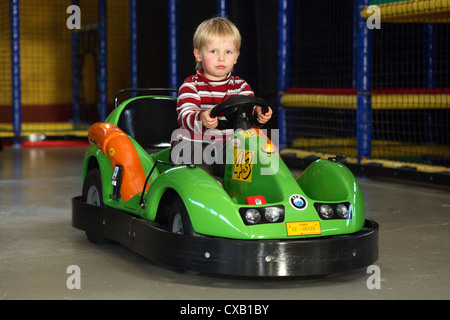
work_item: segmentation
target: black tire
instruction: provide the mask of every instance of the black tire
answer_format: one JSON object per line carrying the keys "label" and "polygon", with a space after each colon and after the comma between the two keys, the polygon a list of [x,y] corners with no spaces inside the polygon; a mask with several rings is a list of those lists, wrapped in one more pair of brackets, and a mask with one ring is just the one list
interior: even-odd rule
{"label": "black tire", "polygon": [[[101,175],[99,169],[91,169],[87,174],[83,184],[82,193],[82,201],[92,205],[103,207],[104,205],[103,199],[102,188]],[[95,244],[107,244],[112,243],[112,241],[101,236],[86,231],[86,236],[89,241]]]}
{"label": "black tire", "polygon": [[183,202],[178,195],[174,200],[169,212],[168,230],[171,232],[181,234],[193,236],[196,234],[193,228],[186,208]]}

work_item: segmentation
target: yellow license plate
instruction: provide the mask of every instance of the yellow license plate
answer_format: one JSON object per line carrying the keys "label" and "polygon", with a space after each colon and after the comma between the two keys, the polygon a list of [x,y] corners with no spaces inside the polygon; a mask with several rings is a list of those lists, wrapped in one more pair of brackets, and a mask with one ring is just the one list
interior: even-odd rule
{"label": "yellow license plate", "polygon": [[319,221],[309,221],[307,222],[292,222],[286,223],[287,232],[288,236],[313,235],[317,235],[321,234],[321,230],[320,223]]}

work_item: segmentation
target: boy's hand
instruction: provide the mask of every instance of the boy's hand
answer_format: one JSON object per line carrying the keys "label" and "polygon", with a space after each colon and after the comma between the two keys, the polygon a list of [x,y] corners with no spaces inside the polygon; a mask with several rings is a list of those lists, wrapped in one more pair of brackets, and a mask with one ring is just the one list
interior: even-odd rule
{"label": "boy's hand", "polygon": [[210,113],[212,109],[209,109],[201,114],[200,118],[204,127],[208,129],[212,129],[217,127],[218,123],[218,120],[216,116],[216,118],[212,118],[210,117]]}
{"label": "boy's hand", "polygon": [[273,113],[271,108],[269,107],[267,112],[264,114],[262,113],[262,109],[260,106],[256,106],[255,111],[256,109],[257,116],[257,120],[260,124],[264,124],[268,121],[269,121]]}

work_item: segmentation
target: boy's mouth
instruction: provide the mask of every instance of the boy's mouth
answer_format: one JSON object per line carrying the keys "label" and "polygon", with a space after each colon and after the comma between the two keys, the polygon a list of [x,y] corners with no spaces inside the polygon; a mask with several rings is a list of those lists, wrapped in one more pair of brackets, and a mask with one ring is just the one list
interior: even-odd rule
{"label": "boy's mouth", "polygon": [[215,68],[220,69],[225,69],[225,66],[223,65],[219,65]]}

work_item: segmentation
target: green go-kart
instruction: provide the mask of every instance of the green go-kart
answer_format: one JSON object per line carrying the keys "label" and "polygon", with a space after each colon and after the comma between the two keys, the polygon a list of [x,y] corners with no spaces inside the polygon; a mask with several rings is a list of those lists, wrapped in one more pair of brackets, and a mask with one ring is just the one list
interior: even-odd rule
{"label": "green go-kart", "polygon": [[[338,157],[314,162],[296,179],[282,160],[274,144],[262,130],[251,128],[250,119],[254,105],[260,105],[264,112],[268,107],[264,100],[254,97],[233,96],[211,110],[211,116],[225,115],[227,121],[219,123],[222,129],[229,128],[223,149],[226,155],[218,171],[205,170],[204,164],[173,162],[175,147],[171,149],[170,142],[178,128],[175,98],[168,93],[161,95],[151,91],[118,103],[119,94],[130,91],[146,91],[150,89],[123,89],[116,95],[115,107],[105,122],[95,123],[89,130],[90,145],[84,157],[82,195],[72,199],[72,225],[86,232],[88,239],[95,243],[109,241],[118,242],[152,261],[179,269],[210,273],[243,276],[299,276],[322,275],[346,272],[373,264],[378,259],[378,224],[365,216],[364,200],[355,177]],[[200,139],[203,146],[201,155],[215,155],[209,147],[219,140]]]}

